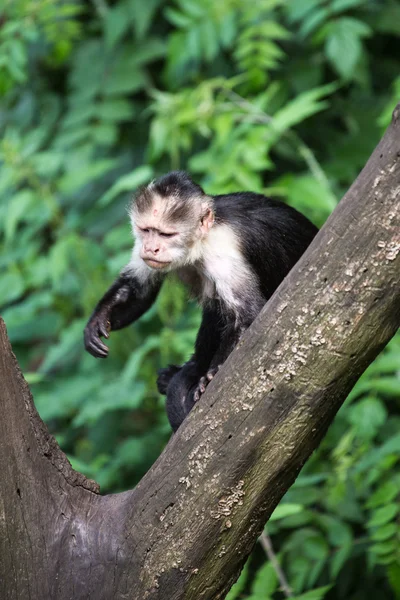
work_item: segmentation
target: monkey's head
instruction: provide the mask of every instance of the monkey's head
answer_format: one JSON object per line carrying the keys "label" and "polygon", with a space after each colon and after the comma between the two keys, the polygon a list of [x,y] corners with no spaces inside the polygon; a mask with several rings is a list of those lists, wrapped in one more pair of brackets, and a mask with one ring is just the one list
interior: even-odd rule
{"label": "monkey's head", "polygon": [[130,212],[134,234],[140,245],[140,256],[149,267],[159,270],[170,270],[200,260],[202,253],[202,244],[214,222],[213,201],[185,172],[175,171],[164,176],[141,189],[134,200]]}

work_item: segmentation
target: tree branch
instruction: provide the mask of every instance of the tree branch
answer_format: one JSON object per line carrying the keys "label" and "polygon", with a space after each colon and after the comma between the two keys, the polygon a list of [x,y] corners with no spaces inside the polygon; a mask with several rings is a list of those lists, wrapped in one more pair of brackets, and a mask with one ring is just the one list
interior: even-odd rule
{"label": "tree branch", "polygon": [[400,323],[400,111],[397,107],[390,127],[358,178],[307,251],[259,315],[158,460],[133,491],[103,497],[93,493],[95,484],[74,473],[35,412],[26,386],[13,359],[1,327],[0,394],[0,466],[2,477],[0,500],[0,597],[71,599],[216,600],[224,598],[272,512],[322,438],[333,417],[360,375],[394,334]]}

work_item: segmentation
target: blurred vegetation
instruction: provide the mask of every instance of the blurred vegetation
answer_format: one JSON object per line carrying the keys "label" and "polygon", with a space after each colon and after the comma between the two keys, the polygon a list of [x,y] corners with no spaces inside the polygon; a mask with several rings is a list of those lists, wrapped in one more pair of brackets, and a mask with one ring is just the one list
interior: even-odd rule
{"label": "blurred vegetation", "polygon": [[[4,0],[0,9],[0,221],[1,309],[14,349],[34,393],[38,409],[77,469],[98,480],[104,493],[132,487],[155,460],[171,433],[154,383],[157,368],[189,357],[199,320],[198,311],[177,283],[165,287],[156,305],[134,326],[111,335],[109,359],[101,362],[83,351],[82,329],[95,304],[129,258],[132,240],[125,208],[135,187],[173,168],[186,168],[211,193],[247,189],[275,195],[306,213],[319,227],[360,171],[383,132],[400,93],[400,3],[395,0],[173,0],[92,0]],[[400,411],[400,340],[397,336],[358,382],[318,451],[312,457],[268,524],[268,531],[294,596],[299,600],[377,600],[400,599]],[[264,600],[284,598],[273,567],[258,545],[229,599]]]}

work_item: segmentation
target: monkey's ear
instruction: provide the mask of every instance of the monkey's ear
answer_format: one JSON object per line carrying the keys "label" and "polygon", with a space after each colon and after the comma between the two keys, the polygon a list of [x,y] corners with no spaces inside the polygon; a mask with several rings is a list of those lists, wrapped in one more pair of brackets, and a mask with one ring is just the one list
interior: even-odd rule
{"label": "monkey's ear", "polygon": [[200,227],[201,231],[203,234],[207,234],[211,227],[213,226],[214,222],[214,214],[211,208],[207,207],[206,211],[202,218],[201,219]]}

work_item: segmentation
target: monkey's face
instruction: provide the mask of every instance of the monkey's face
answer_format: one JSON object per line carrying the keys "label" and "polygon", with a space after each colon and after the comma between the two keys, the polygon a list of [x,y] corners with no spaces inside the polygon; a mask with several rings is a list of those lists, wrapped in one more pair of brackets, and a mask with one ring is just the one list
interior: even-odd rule
{"label": "monkey's face", "polygon": [[182,245],[181,237],[181,233],[173,228],[165,228],[161,229],[150,227],[137,226],[136,230],[137,238],[141,241],[140,256],[145,263],[150,267],[154,269],[161,270],[167,269],[179,260],[181,253],[180,249]]}
{"label": "monkey's face", "polygon": [[191,210],[182,210],[180,215],[171,215],[168,204],[164,198],[161,202],[154,199],[149,209],[143,212],[132,212],[134,231],[140,245],[139,256],[152,269],[168,271],[186,264],[195,262],[201,256],[201,243],[212,224],[213,215],[207,206],[206,217],[204,216],[205,210],[201,203],[195,204]]}

